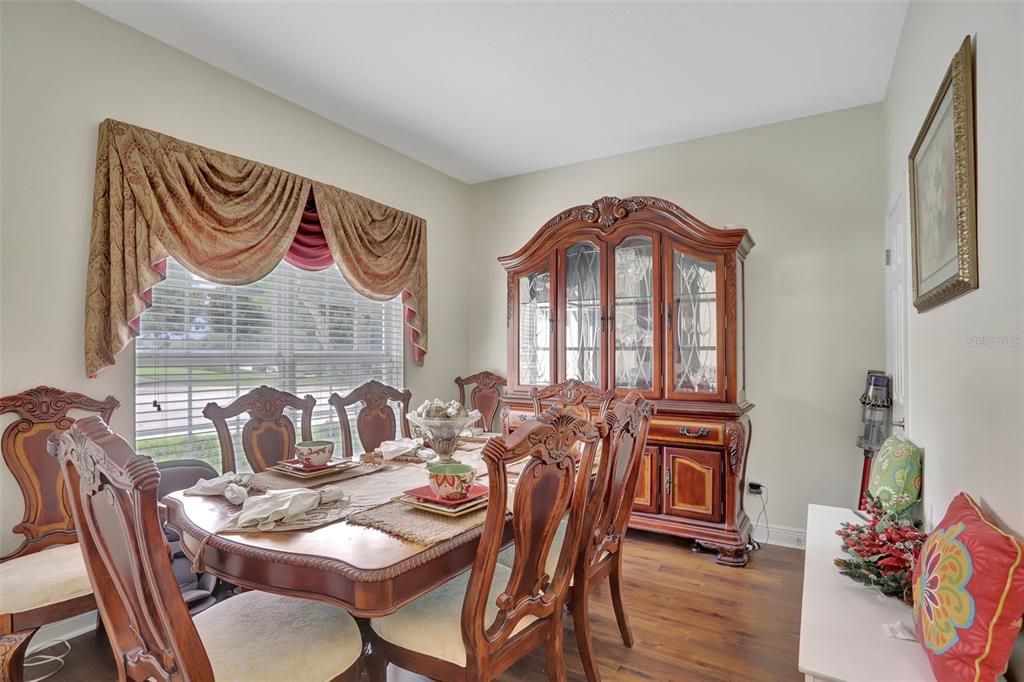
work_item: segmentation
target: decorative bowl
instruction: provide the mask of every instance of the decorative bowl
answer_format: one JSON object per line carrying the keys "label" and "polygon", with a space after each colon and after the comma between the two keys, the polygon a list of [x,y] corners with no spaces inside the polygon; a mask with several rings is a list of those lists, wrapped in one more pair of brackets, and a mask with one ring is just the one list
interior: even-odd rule
{"label": "decorative bowl", "polygon": [[308,466],[319,466],[327,464],[333,455],[334,445],[333,441],[319,440],[305,441],[297,443],[295,447],[295,456],[304,464]]}
{"label": "decorative bowl", "polygon": [[449,463],[431,466],[428,471],[430,489],[440,498],[447,500],[460,500],[466,498],[476,476],[473,466],[459,463]]}
{"label": "decorative bowl", "polygon": [[409,422],[420,428],[426,437],[425,443],[439,455],[435,463],[442,464],[454,462],[452,454],[456,448],[460,433],[469,425],[476,422],[481,416],[479,411],[474,410],[466,415],[459,417],[427,418],[411,412],[406,415]]}

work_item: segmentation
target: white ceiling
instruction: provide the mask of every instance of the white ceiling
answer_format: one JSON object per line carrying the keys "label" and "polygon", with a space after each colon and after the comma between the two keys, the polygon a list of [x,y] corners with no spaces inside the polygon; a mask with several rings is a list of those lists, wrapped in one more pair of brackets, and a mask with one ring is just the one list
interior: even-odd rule
{"label": "white ceiling", "polygon": [[463,181],[477,182],[879,101],[883,99],[907,6],[906,1],[619,3],[411,3],[166,1],[82,0],[85,5]]}

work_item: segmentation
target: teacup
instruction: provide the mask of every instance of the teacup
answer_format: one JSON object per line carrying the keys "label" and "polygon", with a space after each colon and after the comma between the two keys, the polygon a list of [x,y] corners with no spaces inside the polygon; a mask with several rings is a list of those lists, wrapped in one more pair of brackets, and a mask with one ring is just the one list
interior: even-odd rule
{"label": "teacup", "polygon": [[320,440],[299,442],[295,447],[295,455],[305,466],[319,466],[327,464],[333,455],[334,445],[333,441]]}
{"label": "teacup", "polygon": [[430,489],[440,498],[453,501],[466,498],[473,483],[476,475],[472,466],[459,463],[448,463],[431,466],[428,470]]}

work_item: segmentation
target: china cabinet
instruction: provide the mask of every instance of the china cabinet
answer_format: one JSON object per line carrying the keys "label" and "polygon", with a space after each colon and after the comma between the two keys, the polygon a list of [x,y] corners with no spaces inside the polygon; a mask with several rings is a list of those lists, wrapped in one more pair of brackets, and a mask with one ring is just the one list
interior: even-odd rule
{"label": "china cabinet", "polygon": [[517,252],[498,259],[507,271],[508,389],[506,393],[505,428],[510,431],[533,413],[530,389],[572,379],[623,395],[634,389],[656,403],[657,413],[651,425],[630,522],[635,527],[690,538],[719,554],[718,563],[744,566],[752,525],[743,508],[743,490],[750,435],[749,404],[745,396],[744,261],[754,242],[745,228],[714,229],[667,200],[644,196],[625,198],[603,197],[592,204],[569,208],[551,219]]}

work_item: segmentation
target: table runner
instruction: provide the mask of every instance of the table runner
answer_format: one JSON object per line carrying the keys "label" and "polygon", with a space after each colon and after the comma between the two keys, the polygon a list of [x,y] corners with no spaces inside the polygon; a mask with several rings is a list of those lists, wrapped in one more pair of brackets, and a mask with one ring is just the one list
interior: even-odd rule
{"label": "table runner", "polygon": [[271,470],[267,470],[253,475],[251,490],[257,491],[276,490],[295,488],[312,488],[331,483],[335,483],[387,470],[387,466],[376,464],[361,464],[341,472],[331,475],[308,479],[299,478]]}

